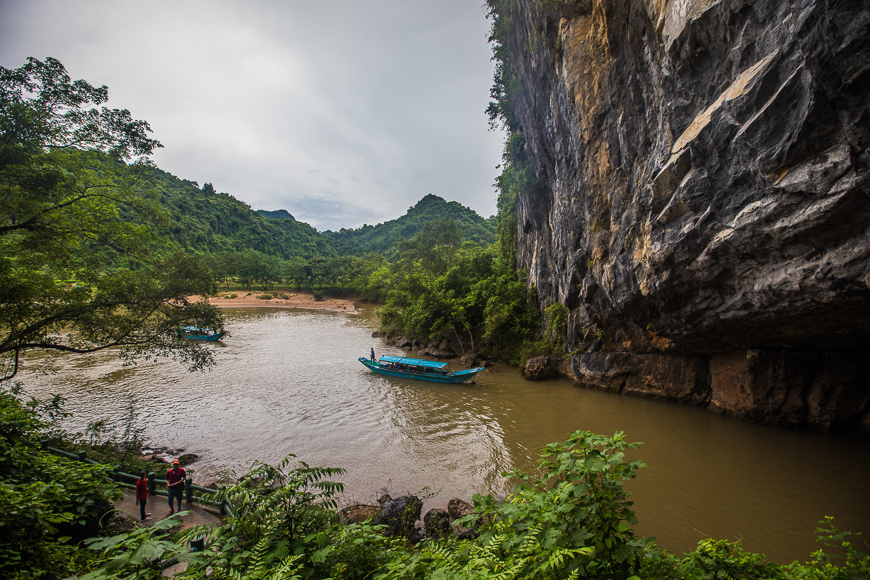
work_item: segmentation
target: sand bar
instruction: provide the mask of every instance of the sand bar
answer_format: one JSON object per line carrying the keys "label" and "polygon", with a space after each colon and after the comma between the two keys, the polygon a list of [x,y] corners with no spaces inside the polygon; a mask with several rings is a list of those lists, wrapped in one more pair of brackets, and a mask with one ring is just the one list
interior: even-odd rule
{"label": "sand bar", "polygon": [[[243,291],[236,291],[220,292],[215,296],[207,298],[209,303],[218,307],[260,307],[329,310],[358,314],[354,304],[358,298],[343,298],[325,297],[321,300],[315,300],[312,293],[286,290],[271,290],[266,292],[258,291],[251,292]],[[272,295],[271,299],[258,298],[263,295]],[[228,298],[234,294],[236,298]],[[195,300],[199,297],[190,297]]]}

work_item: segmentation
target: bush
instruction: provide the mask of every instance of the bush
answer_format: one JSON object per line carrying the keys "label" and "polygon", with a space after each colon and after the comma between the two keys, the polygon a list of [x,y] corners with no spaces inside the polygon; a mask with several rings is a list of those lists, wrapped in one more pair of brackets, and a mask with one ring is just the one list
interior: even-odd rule
{"label": "bush", "polygon": [[777,565],[766,563],[764,555],[744,552],[739,543],[722,540],[706,539],[699,542],[697,549],[685,557],[680,564],[680,568],[689,578],[706,579],[725,579],[732,580],[785,578],[784,573],[777,571]]}
{"label": "bush", "polygon": [[48,432],[50,424],[43,421],[40,416],[45,411],[51,418],[57,410],[58,400],[53,401],[54,409],[48,408],[35,399],[24,405],[11,393],[0,389],[0,577],[12,580],[39,578],[63,578],[75,574],[76,562],[81,556],[69,542],[76,542],[99,532],[99,520],[111,507],[107,500],[119,497],[119,489],[109,478],[109,466],[87,465],[53,456],[36,443]]}
{"label": "bush", "polygon": [[315,301],[320,301],[324,300],[324,294],[323,290],[317,289],[313,291],[313,297]]}
{"label": "bush", "polygon": [[[343,486],[325,479],[345,472],[335,468],[312,468],[301,462],[290,468],[291,455],[276,467],[258,464],[236,485],[223,491],[222,498],[233,502],[234,515],[218,528],[193,527],[171,538],[171,528],[178,522],[168,519],[130,533],[88,542],[103,553],[100,560],[82,580],[136,579],[159,580],[162,568],[176,561],[187,560],[190,566],[179,577],[252,580],[292,579],[297,580],[356,580],[528,578],[712,580],[716,579],[849,580],[870,578],[870,557],[854,549],[845,532],[839,532],[828,518],[816,532],[820,542],[842,554],[834,557],[819,549],[808,563],[783,566],[767,563],[763,555],[744,552],[737,542],[702,540],[694,552],[678,557],[656,548],[651,539],[637,538],[631,528],[636,522],[624,483],[634,478],[643,462],[626,460],[624,453],[640,444],[626,443],[621,432],[609,438],[578,430],[566,442],[550,444],[544,449],[537,474],[504,473],[520,481],[511,497],[501,504],[491,496],[474,496],[475,512],[453,524],[466,528],[476,526],[480,536],[473,540],[432,539],[413,548],[401,538],[385,538],[384,527],[367,523],[342,526],[337,520],[335,499]],[[209,549],[200,553],[186,552],[189,540],[206,534]],[[31,565],[31,572],[49,566],[50,557]],[[67,556],[56,546],[42,556]],[[34,573],[10,577],[18,579],[36,577]],[[13,505],[2,504],[0,509],[15,509]]]}
{"label": "bush", "polygon": [[272,294],[260,294],[262,295],[258,295],[257,298],[263,300],[270,300],[274,297],[273,296]]}
{"label": "bush", "polygon": [[624,460],[624,450],[637,448],[639,444],[624,442],[622,432],[605,438],[586,431],[577,431],[565,442],[547,445],[538,468],[542,474],[534,476],[515,471],[504,474],[520,481],[512,496],[499,505],[492,496],[474,496],[475,513],[456,521],[462,527],[480,526],[480,536],[474,543],[452,542],[435,547],[424,547],[419,557],[393,560],[382,579],[445,577],[470,578],[497,576],[507,578],[625,578],[641,573],[648,557],[658,552],[649,541],[636,538],[631,528],[637,521],[628,501],[629,493],[622,489],[623,482],[633,479],[643,462]]}

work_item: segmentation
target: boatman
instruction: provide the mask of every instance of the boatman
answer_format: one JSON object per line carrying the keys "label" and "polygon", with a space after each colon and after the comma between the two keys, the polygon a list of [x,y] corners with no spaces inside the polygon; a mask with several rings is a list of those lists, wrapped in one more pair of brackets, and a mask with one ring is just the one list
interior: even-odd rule
{"label": "boatman", "polygon": [[170,509],[170,515],[174,514],[173,503],[173,497],[177,498],[178,511],[181,511],[181,505],[184,488],[184,482],[186,478],[186,473],[184,469],[180,467],[180,461],[177,459],[172,462],[172,469],[167,472],[166,478],[166,482],[168,493],[168,501]]}
{"label": "boatman", "polygon": [[373,363],[375,360],[375,353],[373,348],[371,348],[371,351],[370,358]]}

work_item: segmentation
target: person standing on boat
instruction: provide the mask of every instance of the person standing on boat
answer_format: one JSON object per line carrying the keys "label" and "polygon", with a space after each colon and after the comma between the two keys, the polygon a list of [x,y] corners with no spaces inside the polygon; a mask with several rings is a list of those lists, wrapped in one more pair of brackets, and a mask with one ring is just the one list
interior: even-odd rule
{"label": "person standing on boat", "polygon": [[375,352],[373,348],[371,348],[371,351],[370,358],[373,363],[375,360]]}
{"label": "person standing on boat", "polygon": [[170,515],[174,514],[173,503],[173,497],[177,498],[178,510],[180,512],[186,474],[185,470],[180,467],[180,461],[177,459],[172,462],[172,469],[167,472],[166,478],[166,482],[168,493],[168,501],[170,509]]}
{"label": "person standing on boat", "polygon": [[148,489],[147,487],[148,483],[145,470],[140,470],[140,477],[136,484],[136,503],[140,509],[140,520],[143,521],[150,520],[151,513],[146,513],[146,508],[148,493]]}

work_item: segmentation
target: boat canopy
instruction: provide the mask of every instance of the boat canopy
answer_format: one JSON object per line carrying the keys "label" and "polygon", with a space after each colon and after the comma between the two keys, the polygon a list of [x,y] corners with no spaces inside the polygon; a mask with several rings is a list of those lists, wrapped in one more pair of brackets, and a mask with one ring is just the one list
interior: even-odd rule
{"label": "boat canopy", "polygon": [[382,362],[393,363],[419,367],[439,369],[443,369],[447,367],[449,363],[445,362],[438,362],[420,359],[391,356],[383,356],[378,359]]}

